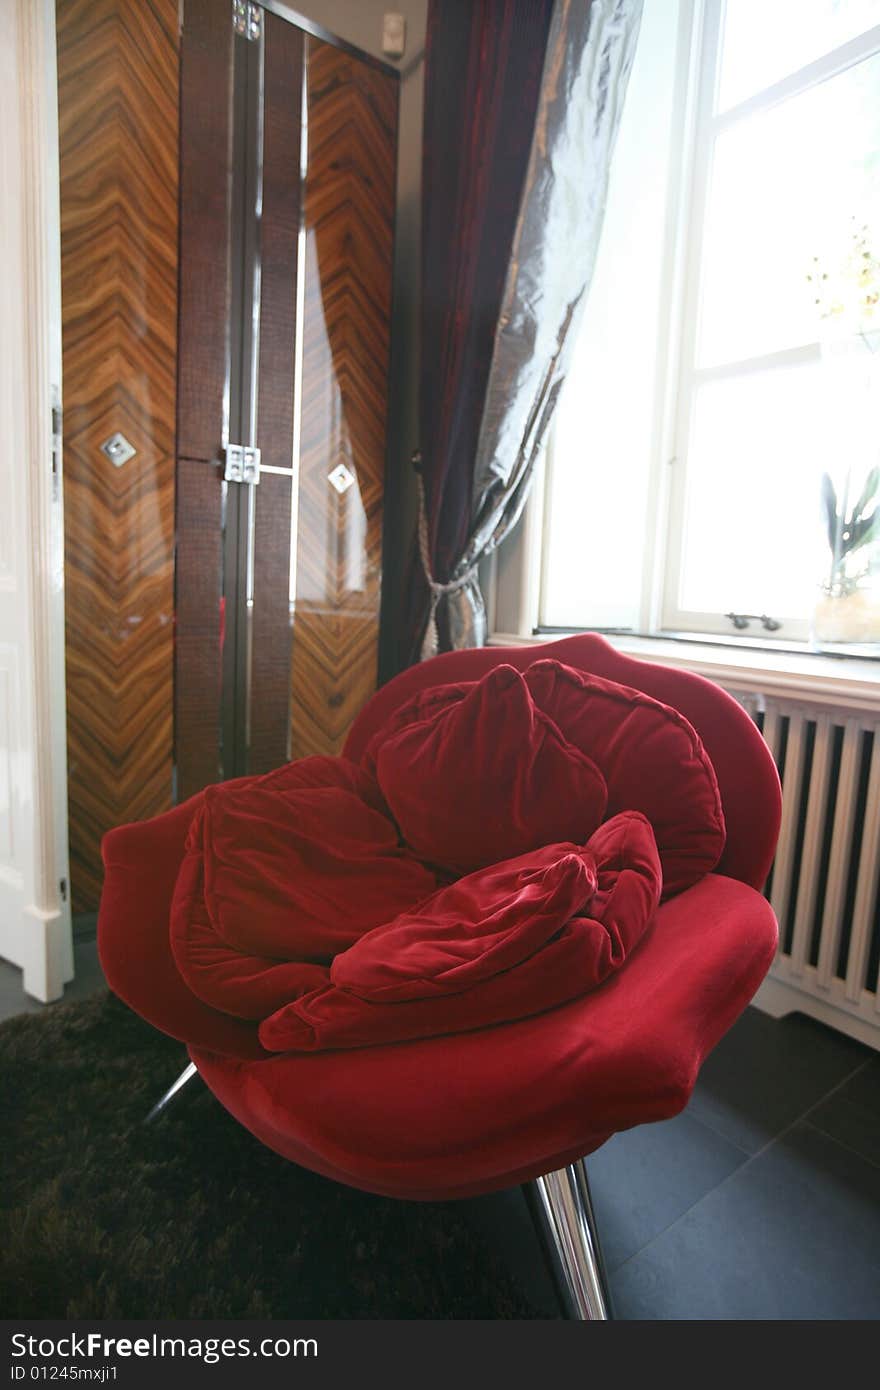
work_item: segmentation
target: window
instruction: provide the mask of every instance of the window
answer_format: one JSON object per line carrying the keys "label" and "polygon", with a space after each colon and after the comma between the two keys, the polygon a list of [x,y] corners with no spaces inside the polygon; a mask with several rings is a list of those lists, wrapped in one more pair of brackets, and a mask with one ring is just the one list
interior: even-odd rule
{"label": "window", "polygon": [[[779,639],[805,640],[817,595],[822,541],[818,480],[842,445],[840,419],[822,369],[821,320],[806,276],[812,265],[835,263],[865,223],[880,239],[880,0],[645,0],[643,23],[615,155],[605,226],[590,298],[548,451],[539,612],[540,626],[733,634],[732,614],[766,615]],[[749,630],[764,636],[759,616]]]}

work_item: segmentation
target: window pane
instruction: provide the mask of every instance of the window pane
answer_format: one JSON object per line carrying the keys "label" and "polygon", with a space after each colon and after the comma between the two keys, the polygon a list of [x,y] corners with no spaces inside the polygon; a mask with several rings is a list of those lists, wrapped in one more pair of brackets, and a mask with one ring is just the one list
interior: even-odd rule
{"label": "window pane", "polygon": [[835,455],[820,363],[753,373],[703,384],[696,392],[692,419],[680,606],[690,611],[722,614],[732,611],[807,619],[817,599],[823,548],[819,500],[819,477]]}
{"label": "window pane", "polygon": [[880,23],[880,0],[727,0],[718,109],[724,110],[796,71],[840,45]]}
{"label": "window pane", "polygon": [[698,357],[701,366],[731,361],[818,340],[819,322],[805,277],[815,255],[836,264],[849,247],[853,217],[880,229],[880,54],[813,88],[722,133],[716,142],[705,234]]}
{"label": "window pane", "polygon": [[[600,389],[588,392],[588,405],[572,371],[571,386],[557,407],[545,542],[544,583],[542,589],[541,623],[550,626],[637,627],[641,590],[647,455],[643,441],[632,438],[639,429],[639,418],[627,401],[626,376],[622,373],[602,380]],[[594,389],[600,384],[588,376],[580,378]]]}

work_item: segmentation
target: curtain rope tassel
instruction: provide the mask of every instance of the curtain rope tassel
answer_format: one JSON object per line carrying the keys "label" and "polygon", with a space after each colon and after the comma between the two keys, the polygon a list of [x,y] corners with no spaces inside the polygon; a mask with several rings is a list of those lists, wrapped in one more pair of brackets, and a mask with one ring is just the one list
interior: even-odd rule
{"label": "curtain rope tassel", "polygon": [[421,650],[421,661],[438,654],[439,636],[436,619],[437,610],[441,599],[464,588],[475,578],[478,566],[476,561],[462,575],[443,584],[433,577],[430,558],[426,499],[423,479],[419,467],[421,457],[417,452],[413,457],[413,463],[416,469],[419,483],[419,508],[418,541],[420,558],[424,577],[430,592],[430,608]]}

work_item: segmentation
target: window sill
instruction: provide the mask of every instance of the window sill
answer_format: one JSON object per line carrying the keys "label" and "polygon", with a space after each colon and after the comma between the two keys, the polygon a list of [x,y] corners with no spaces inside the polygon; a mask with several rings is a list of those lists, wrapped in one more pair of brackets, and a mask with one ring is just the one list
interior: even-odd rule
{"label": "window sill", "polygon": [[[704,676],[733,691],[746,693],[758,691],[766,695],[800,699],[815,704],[843,706],[880,715],[880,662],[873,659],[773,649],[739,648],[729,644],[625,634],[600,634],[617,650],[626,655],[688,670]],[[488,640],[491,646],[545,645],[565,637],[564,632],[524,636],[508,633],[493,633]]]}

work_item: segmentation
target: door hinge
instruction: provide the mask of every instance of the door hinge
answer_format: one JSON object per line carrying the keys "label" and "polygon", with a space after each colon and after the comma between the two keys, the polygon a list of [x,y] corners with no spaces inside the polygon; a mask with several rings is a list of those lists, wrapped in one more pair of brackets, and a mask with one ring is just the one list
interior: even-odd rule
{"label": "door hinge", "polygon": [[53,488],[53,501],[58,500],[62,461],[63,429],[63,413],[59,394],[57,388],[53,388],[53,393],[51,411],[51,468]]}
{"label": "door hinge", "polygon": [[225,449],[225,466],[224,477],[225,481],[248,484],[258,484],[260,480],[260,461],[261,455],[260,448],[230,444]]}
{"label": "door hinge", "polygon": [[251,41],[259,40],[261,34],[262,20],[262,11],[259,5],[242,0],[233,0],[233,28],[235,33],[240,35]]}

